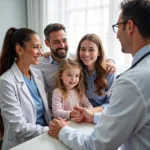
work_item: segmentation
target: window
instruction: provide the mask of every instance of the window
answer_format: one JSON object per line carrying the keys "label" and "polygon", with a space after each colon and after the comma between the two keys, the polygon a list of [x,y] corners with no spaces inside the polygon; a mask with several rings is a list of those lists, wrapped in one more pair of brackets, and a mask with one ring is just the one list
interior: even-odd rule
{"label": "window", "polygon": [[131,62],[131,56],[126,54],[122,54],[120,45],[119,41],[116,39],[116,35],[117,34],[113,33],[111,25],[116,23],[120,12],[119,9],[119,4],[121,0],[81,0],[48,0],[48,23],[52,23],[57,22],[64,24],[66,27],[68,37],[69,45],[69,52],[74,54],[76,53],[76,49],[79,41],[85,34],[90,33],[94,33],[98,35],[101,39],[103,43],[105,50],[106,56],[110,56],[111,57],[116,61],[117,69],[121,72],[128,68],[130,66]]}

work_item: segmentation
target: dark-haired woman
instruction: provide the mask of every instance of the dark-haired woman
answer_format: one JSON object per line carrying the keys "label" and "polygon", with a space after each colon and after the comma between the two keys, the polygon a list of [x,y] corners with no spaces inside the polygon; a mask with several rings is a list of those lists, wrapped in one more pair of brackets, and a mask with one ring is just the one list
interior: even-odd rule
{"label": "dark-haired woman", "polygon": [[36,32],[30,29],[26,28],[22,28],[18,29],[14,28],[10,28],[7,32],[4,41],[0,58],[0,103],[1,115],[3,119],[4,132],[2,150],[7,150],[32,138],[47,131],[48,129],[47,125],[50,120],[50,116],[48,108],[47,100],[45,91],[44,86],[44,81],[42,75],[42,73],[38,70],[29,66],[33,64],[36,65],[39,63],[39,58],[41,55],[41,42],[39,37]]}

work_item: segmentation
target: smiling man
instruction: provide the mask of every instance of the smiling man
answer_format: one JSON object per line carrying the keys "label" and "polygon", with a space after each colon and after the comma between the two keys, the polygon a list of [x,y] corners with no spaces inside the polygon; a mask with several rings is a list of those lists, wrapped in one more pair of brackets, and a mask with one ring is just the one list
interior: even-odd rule
{"label": "smiling man", "polygon": [[48,133],[52,136],[59,139],[69,147],[74,150],[117,150],[121,145],[121,150],[149,150],[150,148],[150,85],[150,69],[148,69],[150,65],[150,0],[123,0],[121,3],[121,9],[122,11],[119,17],[118,22],[114,25],[112,27],[117,29],[117,36],[122,46],[122,52],[132,54],[133,58],[132,65],[128,70],[118,77],[114,83],[112,87],[112,94],[110,100],[110,104],[108,108],[100,114],[91,114],[87,109],[78,107],[76,109],[80,111],[84,115],[86,122],[91,122],[94,120],[99,120],[93,131],[90,135],[85,134],[77,131],[68,126],[68,123],[62,119],[54,119],[50,124],[50,129]]}

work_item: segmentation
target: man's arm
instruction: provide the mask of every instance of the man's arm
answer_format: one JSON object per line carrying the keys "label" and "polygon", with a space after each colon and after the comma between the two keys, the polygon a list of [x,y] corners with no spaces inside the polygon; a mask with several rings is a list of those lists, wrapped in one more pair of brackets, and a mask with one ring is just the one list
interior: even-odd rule
{"label": "man's arm", "polygon": [[94,129],[92,133],[92,134],[89,135],[81,133],[67,126],[66,126],[60,130],[59,135],[59,139],[72,149],[76,149],[80,150],[85,149],[89,150],[94,149],[99,149],[103,150],[110,149],[116,149],[124,142],[129,138],[135,129],[136,126],[140,119],[144,117],[145,113],[145,106],[142,93],[136,85],[131,81],[125,78],[123,79],[118,79],[111,97],[111,102],[109,108],[101,114],[101,118],[99,122]]}

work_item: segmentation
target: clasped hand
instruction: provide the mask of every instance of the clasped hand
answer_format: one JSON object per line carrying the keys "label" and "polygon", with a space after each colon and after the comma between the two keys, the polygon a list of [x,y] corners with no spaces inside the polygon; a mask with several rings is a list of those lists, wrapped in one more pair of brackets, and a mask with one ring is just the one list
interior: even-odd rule
{"label": "clasped hand", "polygon": [[[70,115],[70,119],[71,117],[74,121],[79,122],[83,122],[81,121],[88,122],[93,122],[93,116],[94,116],[92,112],[91,111],[87,109],[76,105],[77,106],[75,106],[73,111],[71,111]],[[69,124],[66,120],[66,119],[59,118],[57,119],[53,119],[50,123],[49,128],[50,130],[48,132],[49,135],[57,139],[58,139],[59,133],[61,129]]]}

